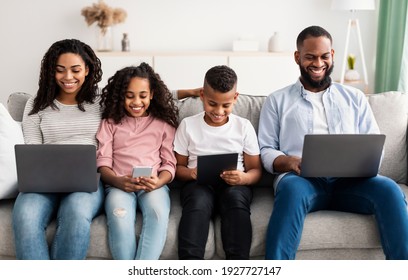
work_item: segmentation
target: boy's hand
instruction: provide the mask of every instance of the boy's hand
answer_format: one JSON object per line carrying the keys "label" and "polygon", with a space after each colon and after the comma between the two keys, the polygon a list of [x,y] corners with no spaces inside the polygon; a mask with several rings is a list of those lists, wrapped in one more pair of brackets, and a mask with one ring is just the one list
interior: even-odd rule
{"label": "boy's hand", "polygon": [[197,180],[197,168],[193,168],[192,170],[191,168],[191,177],[195,180]]}
{"label": "boy's hand", "polygon": [[220,175],[221,177],[227,184],[232,185],[246,185],[246,176],[247,174],[245,172],[237,170],[233,170],[231,171],[225,171]]}

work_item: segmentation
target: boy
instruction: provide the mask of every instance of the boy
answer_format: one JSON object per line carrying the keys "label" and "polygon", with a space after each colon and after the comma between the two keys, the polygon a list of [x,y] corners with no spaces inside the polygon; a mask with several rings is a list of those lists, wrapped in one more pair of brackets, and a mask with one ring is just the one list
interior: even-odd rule
{"label": "boy", "polygon": [[[204,112],[183,119],[176,132],[174,147],[177,161],[176,178],[186,183],[181,192],[181,202],[183,209],[179,227],[178,253],[180,259],[203,259],[209,228],[209,223],[216,209],[221,213],[221,231],[223,246],[227,259],[249,259],[249,253],[252,235],[250,216],[250,206],[252,198],[252,192],[249,186],[257,182],[261,175],[261,169],[260,152],[255,131],[250,121],[230,113],[238,97],[237,86],[237,77],[234,71],[226,66],[215,66],[207,71],[204,81],[204,86],[200,93],[200,98],[203,102]],[[197,156],[202,155],[226,153],[239,153],[237,170],[231,171],[224,171],[221,175],[222,183],[215,185],[198,185],[197,180]]]}

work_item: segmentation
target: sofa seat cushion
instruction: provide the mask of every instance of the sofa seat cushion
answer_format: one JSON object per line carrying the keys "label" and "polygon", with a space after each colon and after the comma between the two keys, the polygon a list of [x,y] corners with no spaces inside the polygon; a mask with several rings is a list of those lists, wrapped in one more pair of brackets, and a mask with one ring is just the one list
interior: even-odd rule
{"label": "sofa seat cushion", "polygon": [[5,200],[0,200],[0,259],[15,259],[15,253],[14,240],[12,226],[12,211],[15,199],[7,199]]}

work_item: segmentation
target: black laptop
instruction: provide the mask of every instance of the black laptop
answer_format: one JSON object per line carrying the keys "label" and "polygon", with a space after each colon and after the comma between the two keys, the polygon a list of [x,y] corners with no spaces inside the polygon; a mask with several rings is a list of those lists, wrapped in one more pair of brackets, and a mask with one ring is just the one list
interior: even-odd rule
{"label": "black laptop", "polygon": [[63,144],[59,145],[53,144],[17,144],[15,148],[16,163],[18,184],[18,191],[23,192],[58,193],[77,192],[93,192],[97,190],[100,176],[97,172],[96,159],[96,147],[93,145],[67,145]]}

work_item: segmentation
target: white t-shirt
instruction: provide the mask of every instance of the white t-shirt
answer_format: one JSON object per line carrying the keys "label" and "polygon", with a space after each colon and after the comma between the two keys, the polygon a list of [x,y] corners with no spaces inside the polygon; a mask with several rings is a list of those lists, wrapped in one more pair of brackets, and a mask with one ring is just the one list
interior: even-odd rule
{"label": "white t-shirt", "polygon": [[249,155],[259,155],[260,153],[256,132],[250,121],[246,119],[230,113],[227,123],[221,126],[209,126],[204,120],[204,112],[183,119],[180,124],[176,132],[174,144],[174,151],[183,156],[188,156],[188,168],[195,168],[197,165],[197,155],[204,155],[226,153],[238,153],[238,162],[237,169],[244,172],[243,152]]}
{"label": "white t-shirt", "polygon": [[308,99],[311,103],[313,107],[313,133],[316,134],[328,134],[328,128],[327,119],[324,106],[322,99],[323,95],[326,91],[316,92],[312,92],[305,90],[307,94]]}

